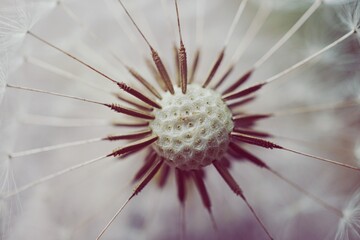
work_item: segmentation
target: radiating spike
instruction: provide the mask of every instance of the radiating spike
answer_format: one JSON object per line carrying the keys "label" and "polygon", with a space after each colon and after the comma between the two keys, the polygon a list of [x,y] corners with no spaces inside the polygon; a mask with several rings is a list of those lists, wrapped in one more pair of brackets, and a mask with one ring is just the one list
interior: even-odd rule
{"label": "radiating spike", "polygon": [[145,162],[141,168],[138,171],[135,175],[133,179],[133,182],[135,182],[142,178],[145,174],[151,167],[154,163],[155,161],[158,157],[157,153],[154,151],[150,151],[150,153],[146,156],[145,161]]}
{"label": "radiating spike", "polygon": [[241,142],[243,142],[254,145],[269,149],[284,149],[281,146],[276,144],[269,141],[258,138],[243,134],[235,132],[231,132],[231,136],[235,139]]}
{"label": "radiating spike", "polygon": [[216,222],[213,216],[211,209],[211,201],[202,177],[201,173],[199,173],[199,171],[194,170],[190,172],[197,188],[202,200],[203,204],[207,210],[209,214],[213,224],[215,231],[217,231],[217,227]]}
{"label": "radiating spike", "polygon": [[243,128],[234,128],[233,130],[234,132],[238,132],[243,134],[252,136],[262,138],[268,138],[273,137],[272,135],[268,133],[255,130]]}
{"label": "radiating spike", "polygon": [[155,66],[154,67],[154,62],[150,59],[145,57],[145,61],[146,65],[156,81],[161,89],[164,91],[167,91],[167,88]]}
{"label": "radiating spike", "polygon": [[111,120],[111,125],[115,126],[116,127],[144,127],[149,126],[149,122],[145,121],[129,121],[117,120],[113,120],[112,122]]}
{"label": "radiating spike", "polygon": [[130,99],[126,97],[119,93],[113,93],[113,94],[115,97],[123,102],[127,103],[133,106],[134,107],[138,108],[138,109],[143,111],[152,112],[153,110],[153,108],[147,105],[137,102],[132,99]]}
{"label": "radiating spike", "polygon": [[61,77],[72,81],[81,83],[95,90],[99,90],[105,93],[111,92],[107,89],[101,87],[96,84],[92,83],[87,79],[77,76],[74,74],[63,69],[58,66],[56,66],[35,57],[31,56],[24,56],[24,61],[32,65],[36,66],[49,72],[57,75]]}
{"label": "radiating spike", "polygon": [[239,186],[233,178],[225,167],[223,167],[220,161],[213,161],[213,164],[218,172],[227,184],[235,194],[244,198],[243,192],[242,191]]}
{"label": "radiating spike", "polygon": [[[223,75],[223,77],[219,80],[214,89],[217,89],[228,77],[232,71],[233,69],[239,61],[244,52],[248,47],[251,42],[261,28],[266,22],[267,17],[269,16],[272,9],[269,5],[268,1],[264,1],[259,8],[253,20],[245,34],[242,40],[238,45],[236,50],[231,60],[230,66],[228,68]],[[246,74],[238,80],[234,87],[238,87],[243,84],[243,83],[249,79],[246,75]],[[244,80],[240,80],[243,78]]]}
{"label": "radiating spike", "polygon": [[27,124],[43,126],[60,127],[79,127],[100,126],[110,126],[109,121],[110,120],[98,118],[100,119],[92,118],[62,118],[58,117],[32,114],[29,113],[25,115],[20,117],[19,122],[23,124]]}
{"label": "radiating spike", "polygon": [[2,196],[3,200],[19,194],[30,189],[39,185],[47,182],[56,178],[64,175],[71,172],[79,169],[86,166],[93,164],[109,157],[109,155],[105,155],[107,156],[103,156],[81,163],[73,166],[54,173],[34,181],[27,184],[23,186],[18,188],[14,191],[6,194],[7,195]]}
{"label": "radiating spike", "polygon": [[158,186],[161,188],[163,188],[167,182],[169,177],[171,168],[170,167],[169,165],[165,164],[164,166],[163,164],[161,171],[160,170],[160,175],[158,181]]}
{"label": "radiating spike", "polygon": [[180,19],[179,9],[178,4],[178,0],[174,0],[175,2],[175,4],[177,19],[178,28],[180,40],[180,47],[178,51],[179,65],[180,77],[180,81],[183,95],[184,94],[185,94],[187,90],[187,84],[188,80],[187,73],[188,75],[187,62],[187,56],[185,47],[183,41],[181,28]]}
{"label": "radiating spike", "polygon": [[197,71],[200,59],[201,52],[200,49],[197,49],[194,56],[194,60],[193,63],[191,67],[189,80],[189,84],[193,83],[195,79],[195,75]]}
{"label": "radiating spike", "polygon": [[269,141],[254,137],[238,133],[232,132],[231,131],[231,136],[236,140],[246,143],[269,149],[278,149],[289,152],[304,156],[321,161],[331,164],[354,170],[359,171],[360,171],[360,168],[352,166],[351,165],[339,162],[329,159],[322,157],[317,156],[302,152],[288,148],[278,145]]}
{"label": "radiating spike", "polygon": [[177,192],[178,198],[182,206],[183,204],[184,206],[185,202],[187,193],[186,190],[185,177],[183,171],[177,168],[175,168],[175,172],[177,188]]}
{"label": "radiating spike", "polygon": [[324,1],[322,0],[315,0],[313,4],[310,7],[299,19],[284,35],[269,51],[254,64],[254,68],[258,68],[259,67],[264,63],[282,46],[290,39],[292,35],[300,29],[300,28],[320,6]]}
{"label": "radiating spike", "polygon": [[226,94],[233,91],[242,85],[249,80],[252,75],[254,71],[253,69],[252,69],[248,71],[244,74],[233,84],[224,91],[223,94]]}
{"label": "radiating spike", "polygon": [[107,230],[117,217],[122,211],[125,207],[130,201],[131,199],[141,192],[152,179],[159,170],[163,163],[162,159],[161,161],[159,161],[154,165],[152,167],[147,173],[137,187],[134,189],[133,194],[129,197],[112,218],[108,223],[103,229],[97,237],[96,240],[99,240]]}
{"label": "radiating spike", "polygon": [[213,164],[221,176],[230,188],[234,193],[242,198],[257,221],[270,239],[274,239],[273,238],[261,220],[257,215],[253,208],[249,203],[245,197],[240,187],[236,182],[229,172],[225,167],[223,167],[219,161],[214,161]]}
{"label": "radiating spike", "polygon": [[198,171],[192,171],[191,174],[199,192],[201,196],[202,201],[205,207],[211,212],[211,201],[208,193],[206,188],[202,177],[201,174],[198,173]]}
{"label": "radiating spike", "polygon": [[234,92],[231,92],[222,96],[222,99],[226,101],[229,100],[244,97],[256,92],[257,91],[261,89],[264,85],[266,85],[265,83],[261,83],[247,88],[246,89]]}
{"label": "radiating spike", "polygon": [[151,52],[153,61],[159,73],[167,88],[170,92],[172,94],[174,94],[174,89],[172,84],[168,73],[158,53],[157,52],[150,43],[141,30],[121,0],[118,0],[118,1],[131,21],[146,43],[149,47]]}
{"label": "radiating spike", "polygon": [[161,78],[165,84],[165,85],[170,92],[171,94],[175,94],[174,89],[168,73],[160,57],[156,51],[152,48],[151,49],[152,57],[156,67],[161,77]]}
{"label": "radiating spike", "polygon": [[173,49],[175,62],[176,76],[177,86],[180,87],[181,87],[181,80],[180,71],[179,54],[179,50],[176,44],[174,44]]}
{"label": "radiating spike", "polygon": [[131,87],[126,84],[122,82],[118,82],[117,84],[119,87],[120,88],[130,94],[139,99],[145,103],[146,103],[156,108],[161,109],[161,107],[158,103],[153,100],[152,100],[140,92]]}
{"label": "radiating spike", "polygon": [[210,71],[207,78],[206,79],[202,86],[204,88],[206,88],[209,84],[215,75],[223,60],[225,53],[225,48],[223,48],[221,52],[219,54],[216,61]]}
{"label": "radiating spike", "polygon": [[253,114],[247,115],[239,114],[241,115],[236,115],[232,117],[232,119],[235,123],[238,122],[254,122],[268,118],[272,116],[271,114]]}
{"label": "radiating spike", "polygon": [[7,84],[6,85],[7,88],[11,88],[21,90],[32,92],[34,92],[51,95],[54,96],[65,98],[82,101],[82,102],[86,102],[100,105],[104,105],[104,103],[87,99],[84,98],[67,95],[53,92],[42,90],[28,87],[18,86]]}
{"label": "radiating spike", "polygon": [[143,77],[135,70],[134,69],[127,66],[126,67],[131,75],[136,79],[145,87],[157,98],[161,100],[162,98],[159,92]]}
{"label": "radiating spike", "polygon": [[135,117],[140,118],[151,120],[155,119],[155,117],[150,113],[145,112],[140,110],[133,109],[121,106],[117,104],[113,103],[114,104],[104,104],[104,105],[113,110],[119,113],[122,113],[131,116]]}
{"label": "radiating spike", "polygon": [[118,135],[111,135],[111,136],[95,138],[78,141],[70,142],[49,146],[22,151],[9,154],[10,159],[11,158],[15,158],[36,154],[66,148],[76,146],[83,145],[96,142],[105,141],[114,141],[127,139],[127,140],[131,139],[135,139],[151,133],[152,129],[145,129],[147,130],[143,130],[131,133],[124,134]]}
{"label": "radiating spike", "polygon": [[187,62],[187,57],[186,50],[184,46],[183,42],[180,43],[179,56],[179,63],[180,75],[180,79],[182,91],[183,94],[185,94],[187,90],[188,78],[187,73],[188,75]]}
{"label": "radiating spike", "polygon": [[73,59],[88,68],[102,76],[108,80],[116,84],[120,88],[132,95],[148,104],[157,108],[161,108],[161,106],[157,104],[157,103],[138,91],[128,86],[124,83],[123,82],[119,82],[110,77],[99,70],[95,68],[83,61],[73,55],[54,45],[42,38],[35,34],[31,32],[28,32],[28,34],[49,46],[59,51]]}
{"label": "radiating spike", "polygon": [[280,174],[276,171],[274,170],[269,168],[268,170],[280,179],[282,180],[294,188],[322,206],[339,217],[340,219],[343,218],[343,214],[344,215],[342,211],[332,206],[325,202],[321,199],[309,192],[308,191],[297,184],[284,177],[284,176]]}
{"label": "radiating spike", "polygon": [[107,137],[104,138],[104,140],[112,141],[125,140],[136,139],[143,136],[150,134],[152,131],[152,129],[148,128],[149,129],[142,130],[135,132],[128,133],[117,135],[111,135]]}
{"label": "radiating spike", "polygon": [[214,89],[217,89],[228,77],[233,71],[235,67],[234,65],[233,65],[229,67],[222,76],[216,85],[215,85]]}
{"label": "radiating spike", "polygon": [[151,135],[151,136],[141,139],[124,146],[113,151],[114,152],[110,154],[107,156],[112,156],[114,157],[122,155],[127,153],[130,152],[138,151],[142,149],[147,146],[148,146],[154,142],[158,139],[158,136],[154,135]]}
{"label": "radiating spike", "polygon": [[268,165],[260,159],[251,153],[247,151],[238,145],[233,142],[230,142],[229,147],[231,149],[236,152],[237,156],[241,158],[244,158],[256,165],[262,168],[264,168],[269,169]]}
{"label": "radiating spike", "polygon": [[249,103],[255,100],[257,98],[253,96],[251,97],[249,97],[239,101],[231,103],[232,104],[228,104],[228,107],[232,109],[238,107]]}
{"label": "radiating spike", "polygon": [[298,62],[290,67],[275,75],[267,79],[261,83],[256,84],[247,88],[243,90],[229,92],[221,97],[225,100],[228,100],[245,96],[258,90],[262,87],[279,79],[288,74],[301,67],[310,62],[317,57],[343,42],[352,36],[357,32],[353,29],[336,40],[310,56]]}

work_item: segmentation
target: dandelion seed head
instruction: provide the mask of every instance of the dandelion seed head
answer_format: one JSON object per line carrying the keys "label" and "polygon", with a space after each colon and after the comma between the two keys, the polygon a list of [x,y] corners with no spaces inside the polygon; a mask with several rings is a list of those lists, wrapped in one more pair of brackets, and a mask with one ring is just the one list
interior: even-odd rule
{"label": "dandelion seed head", "polygon": [[[274,176],[253,166],[257,156],[267,165],[326,201],[322,191],[335,188],[328,180],[324,187],[313,187],[324,175],[326,165],[308,163],[306,158],[287,155],[277,155],[277,150],[257,150],[255,145],[262,145],[253,138],[247,138],[248,143],[237,142],[240,148],[249,153],[238,156],[232,151],[229,136],[230,131],[243,131],[247,134],[274,133],[272,141],[278,142],[282,134],[284,146],[305,150],[304,145],[309,144],[314,152],[320,155],[331,148],[321,148],[321,144],[339,140],[325,135],[342,123],[331,116],[311,112],[311,107],[323,100],[328,91],[314,88],[313,82],[317,80],[325,82],[325,78],[308,71],[286,77],[286,81],[255,94],[253,103],[231,107],[232,102],[223,102],[221,98],[222,89],[236,81],[242,72],[271,48],[298,14],[306,11],[317,0],[301,1],[291,0],[259,1],[259,6],[252,5],[253,1],[244,9],[244,15],[236,29],[228,47],[223,62],[209,87],[214,86],[229,63],[234,47],[241,44],[247,33],[240,34],[254,17],[260,30],[246,46],[246,57],[235,64],[238,69],[217,89],[203,88],[193,83],[200,83],[209,71],[224,40],[220,29],[227,29],[231,7],[244,1],[207,1],[204,5],[199,4],[204,16],[192,17],[195,13],[193,1],[179,1],[182,28],[188,55],[188,69],[194,64],[196,46],[201,53],[199,65],[192,83],[188,85],[186,94],[172,82],[176,93],[165,92],[156,72],[142,64],[145,59],[151,60],[148,50],[121,10],[117,0],[93,1],[60,0],[56,12],[31,31],[119,81],[123,81],[160,104],[162,109],[146,110],[154,119],[147,125],[158,138],[154,143],[119,159],[106,159],[104,165],[98,163],[89,169],[83,168],[53,182],[47,181],[40,192],[38,187],[20,195],[24,204],[24,213],[18,215],[10,239],[47,239],[49,235],[59,239],[93,239],[126,196],[136,172],[149,163],[151,154],[155,155],[154,162],[165,160],[160,170],[139,197],[130,203],[102,239],[179,239],[178,232],[183,231],[184,239],[216,239],[215,235],[207,218],[206,211],[199,201],[193,201],[197,191],[192,174],[207,165],[228,161],[225,169],[220,168],[233,191],[240,192],[225,171],[230,171],[246,197],[277,239],[291,239],[297,236],[297,232],[283,225],[291,221],[296,221],[296,229],[300,228],[302,238],[321,239],[325,234],[315,234],[335,225],[327,226],[320,214],[315,218],[319,224],[314,229],[297,222],[302,214],[305,224],[317,214],[318,205],[305,193],[300,197],[275,183]],[[37,147],[130,132],[133,126],[110,126],[112,122],[127,120],[132,123],[140,121],[129,116],[103,111],[96,106],[70,102],[51,96],[36,96],[26,93],[30,98],[29,115],[39,116],[43,123],[32,126],[23,122],[17,136],[20,140],[12,154]],[[65,93],[94,100],[122,105],[139,110],[133,105],[113,99],[112,93],[131,98],[113,86],[99,92],[106,84],[100,76],[95,78],[91,71],[46,46],[42,49],[36,39],[28,56],[34,61],[24,61],[22,78],[9,83],[16,85],[19,80],[25,85]],[[265,239],[263,232],[239,199],[232,198],[234,193],[223,187],[219,173],[209,166],[202,173],[201,179],[207,187],[213,204],[211,209],[219,226],[218,232],[222,239]],[[98,143],[45,152],[25,160],[13,158],[19,187],[54,172],[93,157],[133,143],[133,138],[129,144],[119,141]],[[177,47],[175,35],[163,33],[166,26],[160,2],[167,2],[169,9],[165,9],[174,21],[175,12],[172,1],[138,1],[123,0],[139,26],[161,57],[173,81],[176,77],[176,68],[173,49],[165,46]],[[304,58],[317,51],[334,39],[329,36],[315,48],[305,54],[303,40],[298,44],[284,44],[284,54],[274,55],[247,84],[251,85],[270,77],[283,67],[291,65],[298,48],[304,54],[299,57]],[[114,55],[136,70],[160,92],[161,100],[157,99],[126,72],[121,63],[113,59]],[[268,27],[273,22],[255,17],[255,9],[269,2],[280,4],[274,8],[279,11],[271,14],[282,17],[280,25]],[[104,125],[94,127],[62,128],[72,119],[100,117]],[[232,120],[232,115],[274,113],[274,117],[257,122]],[[174,178],[176,171],[188,172],[184,173],[186,204],[174,193],[174,189],[181,190]],[[54,128],[48,127],[40,115],[58,118],[59,124]],[[298,114],[310,109],[309,114],[288,116],[286,107],[300,107]],[[57,76],[37,60],[50,63],[50,70],[56,68],[70,73]],[[186,213],[184,219],[185,230],[180,230],[179,201]],[[203,23],[197,31],[203,32],[202,40],[195,39],[194,28],[198,21]],[[332,71],[339,65],[337,55],[329,55]],[[69,75],[84,78],[81,82],[66,82],[64,78]],[[111,2],[111,12],[102,12],[101,6]],[[112,17],[118,18],[125,28],[112,23]],[[288,237],[278,237],[283,229],[290,232]],[[90,89],[82,83],[94,83],[96,88]],[[161,194],[154,184],[162,181]],[[200,196],[204,200],[207,194],[202,190]],[[330,4],[344,1],[320,1]],[[16,92],[16,97],[22,99],[21,92]],[[283,108],[284,115],[275,115]],[[339,183],[339,174],[332,177]],[[313,26],[316,31],[323,26],[320,21],[318,28]],[[30,35],[27,40],[34,41]],[[319,62],[312,61],[313,66]]]}
{"label": "dandelion seed head", "polygon": [[359,36],[360,38],[359,28],[360,30],[360,6],[359,1],[351,1],[343,5],[342,6],[342,11],[339,11],[339,16],[344,25],[350,30],[353,30],[357,32],[357,36]]}
{"label": "dandelion seed head", "polygon": [[205,89],[198,85],[194,84],[188,86],[188,90],[184,95],[179,88],[175,88],[175,94],[166,93],[161,101],[162,109],[158,109],[154,110],[155,119],[150,125],[153,131],[159,138],[155,145],[155,149],[160,156],[164,157],[169,164],[184,170],[199,169],[210,164],[217,159],[221,159],[226,151],[229,143],[229,135],[232,130],[234,125],[231,118],[232,115],[226,104],[222,100],[220,94],[209,89]]}
{"label": "dandelion seed head", "polygon": [[343,218],[340,220],[335,239],[338,240],[346,240],[359,239],[360,237],[360,193],[358,190],[353,196],[346,207],[343,211]]}
{"label": "dandelion seed head", "polygon": [[56,7],[56,1],[40,1],[34,2],[20,1],[5,6],[7,7],[0,8],[0,14],[2,17],[0,20],[0,51],[14,51],[20,47],[26,35],[27,31],[31,29],[39,20]]}

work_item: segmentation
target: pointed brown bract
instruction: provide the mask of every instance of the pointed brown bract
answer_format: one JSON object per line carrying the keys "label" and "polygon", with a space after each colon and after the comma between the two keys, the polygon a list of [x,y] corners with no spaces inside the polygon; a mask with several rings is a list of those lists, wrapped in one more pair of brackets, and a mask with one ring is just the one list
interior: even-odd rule
{"label": "pointed brown bract", "polygon": [[222,165],[220,161],[214,161],[213,164],[217,170],[218,172],[227,184],[235,194],[244,198],[244,196],[241,189],[234,179],[233,178],[227,169]]}
{"label": "pointed brown bract", "polygon": [[212,68],[210,71],[210,72],[206,80],[203,85],[204,88],[206,88],[209,84],[215,75],[224,57],[225,53],[225,49],[224,47],[218,56],[217,59]]}
{"label": "pointed brown bract", "polygon": [[226,94],[235,90],[242,85],[247,81],[248,81],[253,73],[254,70],[250,70],[247,72],[242,76],[233,84],[224,91],[223,94]]}
{"label": "pointed brown bract", "polygon": [[264,162],[260,159],[244,149],[238,145],[232,142],[230,142],[229,147],[231,149],[236,153],[235,159],[241,158],[239,159],[245,159],[262,168],[266,168],[269,169],[269,168],[265,162]]}
{"label": "pointed brown bract", "polygon": [[273,149],[275,148],[279,149],[283,149],[283,147],[269,141],[247,135],[235,132],[231,132],[231,135],[235,140],[257,146],[269,149]]}
{"label": "pointed brown bract", "polygon": [[211,201],[202,177],[200,173],[196,170],[193,170],[191,173],[192,177],[199,192],[203,203],[207,210],[211,213]]}
{"label": "pointed brown bract", "polygon": [[176,44],[174,44],[173,49],[174,58],[176,73],[176,78],[177,86],[180,87],[181,87],[180,72],[179,54],[179,50]]}
{"label": "pointed brown bract", "polygon": [[111,125],[117,127],[145,127],[149,125],[149,122],[145,121],[129,121],[117,120],[113,120],[112,122],[111,120]]}
{"label": "pointed brown bract", "polygon": [[138,91],[134,89],[126,84],[122,82],[118,82],[117,84],[119,88],[120,88],[128,93],[141,100],[145,103],[146,103],[156,108],[162,109],[161,108],[161,106],[157,103],[146,96]]}
{"label": "pointed brown bract", "polygon": [[156,51],[152,48],[151,49],[152,57],[159,74],[160,75],[162,80],[167,88],[170,92],[171,94],[175,94],[174,89],[168,73],[160,57]]}
{"label": "pointed brown bract", "polygon": [[250,129],[242,128],[234,128],[233,131],[236,132],[241,133],[246,135],[255,136],[253,137],[267,138],[272,137],[272,135],[268,133],[254,130]]}
{"label": "pointed brown bract", "polygon": [[236,182],[234,178],[233,178],[228,170],[224,167],[223,167],[219,161],[214,161],[213,164],[221,176],[230,188],[234,193],[242,198],[257,221],[270,239],[273,239],[265,226],[259,217],[258,217],[253,208],[249,203],[245,197],[240,187]]}
{"label": "pointed brown bract", "polygon": [[142,181],[140,183],[135,189],[133,195],[134,196],[140,193],[145,187],[153,178],[160,169],[163,163],[163,160],[160,160],[152,166],[152,170],[151,168],[144,177]]}
{"label": "pointed brown bract", "polygon": [[142,103],[136,102],[133,100],[131,100],[127,98],[120,93],[114,93],[114,96],[118,98],[118,99],[131,105],[139,109],[140,110],[146,111],[149,112],[153,111],[153,108]]}
{"label": "pointed brown bract", "polygon": [[138,170],[133,179],[133,182],[135,182],[141,179],[145,174],[151,167],[157,159],[158,157],[157,153],[154,151],[150,151],[150,153],[146,156],[145,161],[142,167]]}
{"label": "pointed brown bract", "polygon": [[183,204],[184,206],[185,202],[187,193],[186,190],[185,176],[183,171],[177,168],[175,168],[175,172],[177,188],[177,192],[178,198],[182,206]]}
{"label": "pointed brown bract", "polygon": [[188,80],[189,84],[190,84],[194,82],[195,75],[198,68],[199,60],[200,62],[200,53],[201,55],[200,49],[197,49],[194,56],[194,60],[192,65],[191,68],[190,74],[189,81]]}
{"label": "pointed brown bract", "polygon": [[229,76],[233,71],[235,66],[233,65],[231,65],[228,69],[223,75],[215,86],[214,89],[217,89]]}
{"label": "pointed brown bract", "polygon": [[113,151],[114,152],[110,154],[107,156],[112,156],[114,157],[125,154],[131,152],[138,151],[148,146],[154,142],[158,139],[158,137],[154,135],[147,137],[140,140],[138,140],[122,147]]}
{"label": "pointed brown bract", "polygon": [[146,174],[136,188],[134,189],[133,193],[125,202],[115,214],[105,227],[103,229],[97,237],[96,240],[102,239],[101,238],[107,230],[117,217],[122,211],[130,201],[131,199],[141,192],[152,179],[159,170],[163,163],[163,161],[161,160],[159,161],[151,167],[151,168]]}
{"label": "pointed brown bract", "polygon": [[154,65],[154,62],[149,58],[145,58],[145,61],[148,68],[151,73],[161,89],[164,91],[168,90],[167,89],[165,83],[163,82],[161,77],[157,69]]}
{"label": "pointed brown bract", "polygon": [[161,100],[162,98],[159,92],[143,77],[135,70],[127,66],[126,67],[131,75],[136,79],[145,87],[157,98]]}
{"label": "pointed brown bract", "polygon": [[174,95],[174,89],[172,84],[168,73],[160,57],[157,52],[152,46],[149,41],[136,23],[131,15],[121,0],[118,0],[118,1],[133,24],[136,28],[139,33],[149,47],[150,49],[153,61],[160,75],[162,80],[165,84],[165,85],[172,95],[173,93]]}
{"label": "pointed brown bract", "polygon": [[149,134],[153,131],[150,129],[145,129],[147,130],[143,130],[131,133],[118,135],[112,135],[105,138],[104,139],[104,140],[113,141],[123,140],[126,139],[126,140],[131,139],[135,139]]}
{"label": "pointed brown bract", "polygon": [[185,47],[183,41],[181,28],[180,19],[179,9],[178,4],[178,0],[175,0],[175,5],[177,20],[179,34],[180,42],[180,47],[178,51],[178,60],[180,75],[180,83],[183,95],[184,94],[185,94],[187,90],[187,83],[188,79],[187,76],[188,72],[187,65],[187,56]]}
{"label": "pointed brown bract", "polygon": [[122,113],[131,116],[146,119],[151,120],[156,118],[151,114],[140,110],[132,109],[118,105],[119,104],[103,104],[106,106],[115,111],[119,113]]}
{"label": "pointed brown bract", "polygon": [[180,79],[182,91],[185,94],[187,90],[187,80],[188,82],[187,75],[188,70],[187,67],[187,59],[186,50],[184,46],[183,42],[181,42],[179,52],[179,63],[180,75]]}
{"label": "pointed brown bract", "polygon": [[254,122],[271,117],[273,115],[269,114],[253,114],[249,115],[239,114],[241,115],[236,115],[232,117],[232,119],[235,123]]}
{"label": "pointed brown bract", "polygon": [[257,91],[261,89],[267,83],[260,83],[245,89],[235,92],[231,92],[227,94],[223,95],[222,99],[226,101],[229,100],[244,97],[256,92]]}
{"label": "pointed brown bract", "polygon": [[171,169],[169,165],[165,164],[164,164],[161,169],[160,172],[158,182],[158,186],[161,188],[163,188],[166,184],[169,178],[170,172]]}
{"label": "pointed brown bract", "polygon": [[228,107],[232,109],[237,107],[242,106],[251,102],[255,100],[257,98],[254,96],[250,97],[249,97],[239,101],[228,104]]}

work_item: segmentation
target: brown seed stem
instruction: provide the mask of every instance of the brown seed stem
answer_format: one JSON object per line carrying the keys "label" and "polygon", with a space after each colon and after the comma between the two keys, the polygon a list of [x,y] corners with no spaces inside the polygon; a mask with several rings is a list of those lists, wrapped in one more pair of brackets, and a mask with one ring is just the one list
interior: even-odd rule
{"label": "brown seed stem", "polygon": [[162,159],[161,161],[159,161],[155,164],[152,167],[147,173],[139,184],[134,190],[132,195],[128,198],[108,223],[103,229],[97,237],[96,240],[99,240],[107,230],[117,217],[122,211],[125,207],[130,201],[131,199],[141,192],[152,179],[159,170],[163,163]]}
{"label": "brown seed stem", "polygon": [[206,88],[209,84],[215,75],[221,64],[223,60],[225,53],[225,47],[224,47],[219,54],[216,61],[215,62],[208,75],[208,76],[202,86],[204,88]]}
{"label": "brown seed stem", "polygon": [[122,113],[131,116],[144,119],[151,120],[155,119],[155,117],[150,113],[143,111],[129,108],[118,105],[118,104],[113,103],[111,104],[102,104],[105,106],[119,113]]}
{"label": "brown seed stem", "polygon": [[148,146],[158,140],[158,136],[154,135],[151,135],[151,136],[141,139],[126,145],[120,148],[116,149],[110,154],[107,156],[111,156],[115,157],[131,152],[138,151]]}

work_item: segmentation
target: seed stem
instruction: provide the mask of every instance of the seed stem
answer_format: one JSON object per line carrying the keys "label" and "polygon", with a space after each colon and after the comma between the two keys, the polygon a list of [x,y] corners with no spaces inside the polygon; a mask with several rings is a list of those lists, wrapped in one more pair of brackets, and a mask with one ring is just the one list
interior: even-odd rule
{"label": "seed stem", "polygon": [[161,160],[152,166],[152,167],[147,173],[142,180],[138,186],[134,189],[133,193],[123,204],[111,219],[107,224],[102,230],[95,240],[97,240],[101,239],[104,234],[110,226],[115,220],[118,216],[123,210],[133,197],[140,193],[153,178],[155,175],[159,170],[162,165],[163,161]]}
{"label": "seed stem", "polygon": [[[245,96],[242,93],[250,90],[258,86],[264,86],[279,79],[284,76],[301,67],[315,58],[336,46],[350,37],[357,31],[353,30],[352,30],[325,47],[312,55],[277,74],[260,83],[254,85],[250,87],[243,90],[239,90],[228,93],[223,95],[222,99],[227,100],[241,97]],[[261,88],[256,88],[256,91],[260,89]]]}
{"label": "seed stem", "polygon": [[298,31],[301,26],[309,19],[316,10],[320,7],[323,2],[323,0],[315,0],[313,4],[310,7],[300,18],[285,34],[269,51],[254,64],[253,68],[256,69],[260,67],[263,64],[279,49],[294,35],[294,33]]}
{"label": "seed stem", "polygon": [[57,172],[49,175],[45,177],[39,179],[21,187],[14,191],[7,194],[8,195],[3,196],[4,199],[6,199],[13,196],[23,192],[41,184],[45,183],[51,180],[66,174],[92,164],[109,157],[109,154],[105,156],[99,157],[73,166]]}

